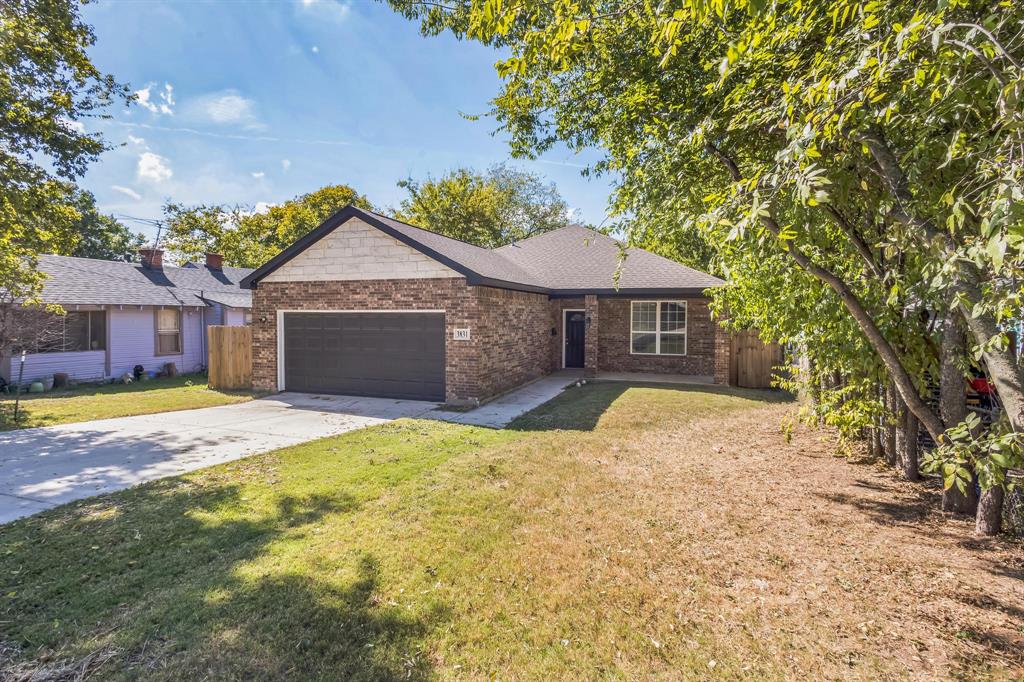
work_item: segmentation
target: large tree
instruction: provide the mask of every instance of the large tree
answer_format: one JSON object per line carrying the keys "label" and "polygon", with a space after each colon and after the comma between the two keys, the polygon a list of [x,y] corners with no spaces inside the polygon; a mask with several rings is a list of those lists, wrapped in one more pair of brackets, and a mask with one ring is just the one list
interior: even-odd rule
{"label": "large tree", "polygon": [[395,213],[397,218],[439,233],[487,248],[493,248],[567,225],[571,219],[567,205],[553,183],[547,183],[538,175],[499,164],[482,173],[469,168],[457,168],[438,178],[429,177],[422,182],[410,179],[397,183],[410,194]]}
{"label": "large tree", "polygon": [[146,240],[143,234],[134,232],[111,215],[101,213],[96,206],[95,198],[90,192],[79,191],[74,194],[74,206],[80,217],[76,220],[73,228],[78,235],[78,240],[68,255],[105,260],[130,261],[135,258],[138,250]]}
{"label": "large tree", "polygon": [[222,253],[226,264],[238,267],[258,267],[295,241],[315,228],[334,212],[350,204],[367,209],[373,208],[367,198],[346,185],[331,185],[271,207],[260,213],[249,208],[214,205],[188,206],[171,202],[164,206],[164,220],[167,231],[164,245],[184,260],[202,260],[204,252]]}
{"label": "large tree", "polygon": [[80,19],[78,2],[63,0],[9,0],[0,4],[0,356],[10,350],[14,336],[12,326],[17,324],[14,307],[32,302],[42,284],[42,275],[33,267],[39,253],[73,253],[81,239],[76,228],[81,216],[75,205],[76,191],[73,182],[107,146],[98,134],[85,134],[81,120],[102,115],[103,109],[117,99],[129,101],[129,91],[110,76],[102,74],[90,61],[86,51],[94,41],[93,30]]}
{"label": "large tree", "polygon": [[[878,363],[899,399],[936,440],[951,426],[921,396],[922,341],[915,311],[928,310],[934,319],[957,315],[970,331],[973,349],[995,382],[1014,434],[1024,429],[1024,374],[1014,358],[1001,323],[1019,311],[1024,242],[1022,95],[1024,80],[1021,3],[966,0],[925,5],[913,0],[794,2],[672,0],[655,4],[616,0],[523,0],[519,2],[456,0],[439,3],[391,0],[402,13],[420,19],[427,34],[447,30],[509,51],[497,68],[506,81],[493,110],[517,154],[534,155],[561,140],[575,147],[596,146],[608,152],[596,170],[613,172],[620,180],[613,205],[640,216],[686,215],[712,244],[754,277],[761,269],[776,279],[818,285],[823,303],[838,310]],[[999,486],[1006,468],[986,457],[976,461],[985,487]],[[756,306],[761,302],[733,297],[733,306]]]}

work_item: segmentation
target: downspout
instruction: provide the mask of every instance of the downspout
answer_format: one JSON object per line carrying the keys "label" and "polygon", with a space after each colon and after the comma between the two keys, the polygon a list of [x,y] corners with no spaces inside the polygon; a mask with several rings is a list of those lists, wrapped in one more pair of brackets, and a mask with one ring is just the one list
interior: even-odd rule
{"label": "downspout", "polygon": [[208,333],[205,316],[206,310],[208,306],[204,297],[204,291],[200,290],[200,299],[205,303],[201,310],[201,348],[203,364],[204,369],[208,369],[207,333]]}

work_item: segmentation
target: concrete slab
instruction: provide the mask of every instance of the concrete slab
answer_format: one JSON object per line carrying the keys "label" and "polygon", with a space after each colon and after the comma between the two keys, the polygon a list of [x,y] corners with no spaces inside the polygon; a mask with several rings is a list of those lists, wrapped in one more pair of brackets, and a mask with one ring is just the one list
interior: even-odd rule
{"label": "concrete slab", "polygon": [[535,408],[557,396],[569,385],[581,377],[582,373],[569,370],[555,373],[506,394],[475,409],[465,412],[439,410],[422,416],[425,418],[438,419],[456,423],[494,428],[503,428],[517,417]]}
{"label": "concrete slab", "polygon": [[0,433],[0,524],[67,502],[297,444],[401,418],[427,418],[495,428],[504,427],[515,418],[558,395],[577,375],[571,372],[553,374],[469,412],[439,411],[436,404],[418,401],[293,393],[285,393],[241,404],[87,422]]}
{"label": "concrete slab", "polygon": [[241,404],[14,431],[0,434],[0,524],[70,501],[300,443],[405,417],[416,417],[436,409],[435,403],[330,396],[323,397],[289,393]]}
{"label": "concrete slab", "polygon": [[715,384],[712,376],[687,375],[675,374],[638,373],[624,372],[601,372],[597,373],[595,380],[604,381],[613,381],[643,383],[663,383],[708,385]]}

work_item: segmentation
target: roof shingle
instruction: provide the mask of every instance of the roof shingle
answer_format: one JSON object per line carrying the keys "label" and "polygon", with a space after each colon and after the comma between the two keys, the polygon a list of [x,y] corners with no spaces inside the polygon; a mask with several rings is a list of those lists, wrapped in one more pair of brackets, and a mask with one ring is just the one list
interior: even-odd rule
{"label": "roof shingle", "polygon": [[240,280],[253,271],[247,269],[226,267],[219,271],[210,269],[203,265],[188,265],[184,267],[165,266],[161,269],[147,269],[140,264],[44,254],[39,259],[38,269],[46,275],[41,296],[45,303],[93,305],[134,305],[205,306],[207,301],[225,303],[234,307],[251,307],[251,291],[239,287]]}
{"label": "roof shingle", "polygon": [[559,295],[590,293],[632,293],[700,295],[705,289],[723,285],[722,280],[642,249],[624,248],[611,237],[581,226],[570,226],[529,238],[510,245],[491,250],[447,237],[370,211],[349,206],[334,214],[316,229],[300,239],[241,281],[241,287],[253,287],[263,278],[349,219],[358,218],[466,276],[468,284],[492,286]]}

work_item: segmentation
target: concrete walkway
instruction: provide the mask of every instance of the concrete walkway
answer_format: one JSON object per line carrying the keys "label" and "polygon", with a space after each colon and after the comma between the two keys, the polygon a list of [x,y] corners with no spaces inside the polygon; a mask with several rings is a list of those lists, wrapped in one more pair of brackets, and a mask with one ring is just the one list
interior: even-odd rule
{"label": "concrete walkway", "polygon": [[519,416],[550,400],[559,394],[582,373],[570,371],[560,371],[542,378],[532,383],[508,393],[475,409],[465,412],[455,412],[440,410],[428,415],[423,415],[424,418],[434,418],[458,423],[496,428],[502,428]]}
{"label": "concrete walkway", "polygon": [[445,420],[464,424],[501,428],[516,417],[558,395],[573,378],[554,374],[469,412],[445,412],[432,402],[288,393],[234,405],[94,421],[0,433],[0,524],[74,500],[126,488],[137,484],[405,417]]}

